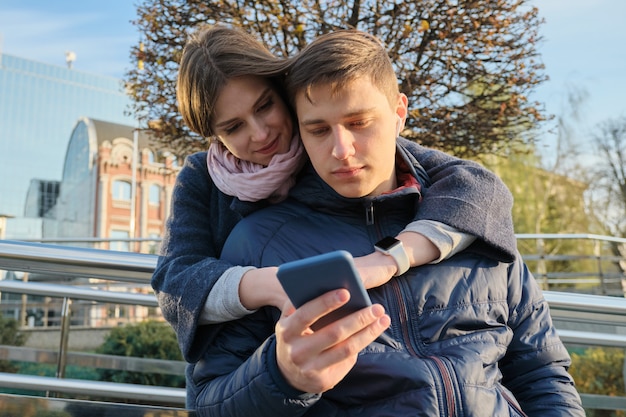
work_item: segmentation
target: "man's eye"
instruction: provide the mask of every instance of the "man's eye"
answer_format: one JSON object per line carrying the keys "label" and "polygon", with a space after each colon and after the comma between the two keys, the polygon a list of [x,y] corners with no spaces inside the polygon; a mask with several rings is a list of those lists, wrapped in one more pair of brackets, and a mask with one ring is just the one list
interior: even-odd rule
{"label": "man's eye", "polygon": [[309,129],[307,131],[310,135],[317,136],[321,136],[327,133],[329,129],[322,127],[321,128]]}
{"label": "man's eye", "polygon": [[369,120],[368,120],[362,119],[364,120],[358,120],[351,122],[351,125],[355,127],[360,128],[365,127],[369,125]]}

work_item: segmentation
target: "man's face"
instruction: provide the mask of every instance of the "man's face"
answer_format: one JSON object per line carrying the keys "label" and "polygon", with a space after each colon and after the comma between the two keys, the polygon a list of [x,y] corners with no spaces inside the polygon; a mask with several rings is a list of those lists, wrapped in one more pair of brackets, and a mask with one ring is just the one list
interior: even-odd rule
{"label": "man's face", "polygon": [[379,195],[396,187],[395,164],[396,142],[396,132],[399,121],[398,116],[402,117],[406,116],[406,96],[399,94],[397,101],[393,106],[384,94],[372,84],[368,77],[359,77],[345,86],[342,90],[333,92],[330,84],[320,84],[311,88],[309,98],[301,91],[296,96],[296,106],[302,141],[315,169],[322,179],[342,196],[352,198]]}

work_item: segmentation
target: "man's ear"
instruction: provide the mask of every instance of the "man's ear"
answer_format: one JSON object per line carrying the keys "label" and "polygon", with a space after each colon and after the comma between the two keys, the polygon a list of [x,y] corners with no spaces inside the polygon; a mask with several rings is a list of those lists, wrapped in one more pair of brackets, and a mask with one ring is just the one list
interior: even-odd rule
{"label": "man's ear", "polygon": [[406,117],[408,116],[409,112],[409,100],[406,95],[407,94],[399,93],[398,96],[398,100],[396,103],[396,113],[403,123],[406,121]]}
{"label": "man's ear", "polygon": [[402,93],[399,93],[398,100],[396,106],[396,113],[399,120],[398,121],[397,133],[396,136],[398,136],[400,132],[404,129],[406,119],[408,115],[408,99],[406,95]]}

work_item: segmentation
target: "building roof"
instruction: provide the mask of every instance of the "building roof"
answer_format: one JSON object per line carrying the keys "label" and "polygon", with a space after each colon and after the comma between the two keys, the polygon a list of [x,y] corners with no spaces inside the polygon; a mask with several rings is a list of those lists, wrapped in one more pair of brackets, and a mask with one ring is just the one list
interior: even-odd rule
{"label": "building roof", "polygon": [[[98,145],[102,144],[105,141],[112,141],[117,138],[124,137],[133,140],[133,137],[135,129],[133,126],[125,125],[89,118],[87,119],[92,122],[96,130]],[[138,137],[138,145],[139,149],[146,148],[152,148],[163,147],[158,145],[150,134],[140,129]]]}

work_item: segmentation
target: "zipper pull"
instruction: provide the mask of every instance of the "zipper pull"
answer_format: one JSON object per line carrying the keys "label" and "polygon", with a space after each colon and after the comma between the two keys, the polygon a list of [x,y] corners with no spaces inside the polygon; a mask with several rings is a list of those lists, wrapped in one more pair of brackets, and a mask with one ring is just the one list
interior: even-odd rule
{"label": "zipper pull", "polygon": [[373,202],[370,201],[368,205],[368,206],[365,207],[365,211],[366,225],[370,226],[374,224],[374,211]]}

